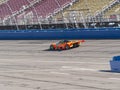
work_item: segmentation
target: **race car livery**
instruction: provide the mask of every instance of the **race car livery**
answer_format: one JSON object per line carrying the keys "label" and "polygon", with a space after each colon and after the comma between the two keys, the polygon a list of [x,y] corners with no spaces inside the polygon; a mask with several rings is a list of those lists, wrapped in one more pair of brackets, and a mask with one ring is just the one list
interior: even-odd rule
{"label": "race car livery", "polygon": [[72,48],[78,47],[84,42],[86,41],[84,40],[73,40],[75,41],[67,40],[62,40],[56,43],[52,43],[50,46],[50,50],[66,50]]}

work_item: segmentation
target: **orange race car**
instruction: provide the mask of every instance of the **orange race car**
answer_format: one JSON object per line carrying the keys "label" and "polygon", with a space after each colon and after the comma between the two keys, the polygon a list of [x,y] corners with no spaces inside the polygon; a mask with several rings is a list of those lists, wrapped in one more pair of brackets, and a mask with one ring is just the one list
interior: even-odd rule
{"label": "orange race car", "polygon": [[74,41],[66,40],[62,40],[56,43],[52,43],[50,46],[50,50],[67,50],[68,49],[77,47],[81,45],[81,43],[86,42],[83,40],[78,40]]}

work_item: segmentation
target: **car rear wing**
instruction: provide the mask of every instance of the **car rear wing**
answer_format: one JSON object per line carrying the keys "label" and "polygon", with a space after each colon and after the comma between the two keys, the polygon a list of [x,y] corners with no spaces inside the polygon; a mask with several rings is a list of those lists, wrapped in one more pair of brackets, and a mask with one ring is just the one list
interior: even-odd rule
{"label": "car rear wing", "polygon": [[86,41],[84,40],[78,40],[83,43],[84,42]]}

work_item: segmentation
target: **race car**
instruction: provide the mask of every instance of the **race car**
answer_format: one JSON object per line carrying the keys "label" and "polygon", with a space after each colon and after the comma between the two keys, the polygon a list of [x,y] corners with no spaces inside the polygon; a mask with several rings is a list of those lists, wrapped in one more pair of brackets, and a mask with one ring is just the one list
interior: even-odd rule
{"label": "race car", "polygon": [[86,41],[84,40],[78,40],[74,41],[68,40],[62,40],[56,43],[52,43],[50,46],[50,50],[66,50],[72,48],[78,47],[84,42]]}

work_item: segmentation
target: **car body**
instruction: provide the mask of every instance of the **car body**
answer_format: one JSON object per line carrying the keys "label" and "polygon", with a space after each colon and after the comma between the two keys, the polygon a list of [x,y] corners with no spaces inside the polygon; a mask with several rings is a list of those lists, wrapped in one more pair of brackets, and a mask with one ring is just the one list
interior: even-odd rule
{"label": "car body", "polygon": [[62,40],[56,43],[52,43],[50,46],[50,50],[66,50],[72,48],[78,47],[84,42],[86,41],[84,40],[73,40],[75,41],[67,40]]}

